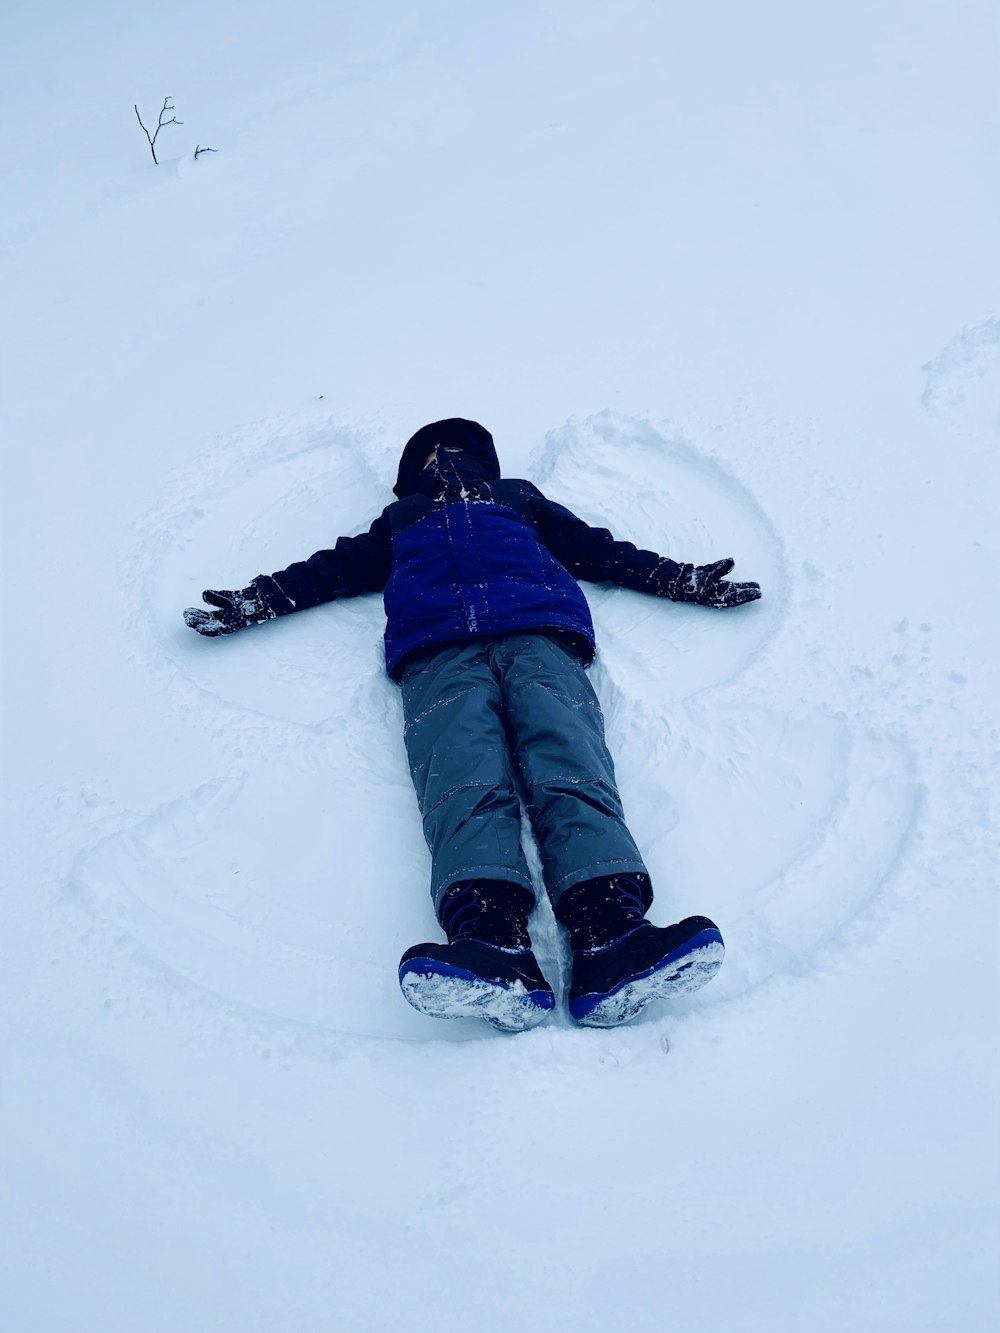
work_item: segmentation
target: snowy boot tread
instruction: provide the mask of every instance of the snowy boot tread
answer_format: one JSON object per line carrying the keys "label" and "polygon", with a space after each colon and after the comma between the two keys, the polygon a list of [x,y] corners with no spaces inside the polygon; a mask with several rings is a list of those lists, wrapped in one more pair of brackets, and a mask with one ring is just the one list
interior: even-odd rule
{"label": "snowy boot tread", "polygon": [[713,979],[724,959],[724,944],[718,927],[706,917],[695,916],[663,928],[645,922],[604,949],[574,952],[569,1007],[571,1016],[581,1025],[606,1028],[620,1025],[635,1017],[652,1000],[669,998],[694,991]]}
{"label": "snowy boot tread", "polygon": [[513,951],[466,937],[451,944],[421,944],[406,950],[399,964],[399,983],[404,997],[418,1011],[435,1018],[479,1018],[504,1031],[515,1032],[531,1028],[544,1020],[554,1008],[554,995],[531,950]]}

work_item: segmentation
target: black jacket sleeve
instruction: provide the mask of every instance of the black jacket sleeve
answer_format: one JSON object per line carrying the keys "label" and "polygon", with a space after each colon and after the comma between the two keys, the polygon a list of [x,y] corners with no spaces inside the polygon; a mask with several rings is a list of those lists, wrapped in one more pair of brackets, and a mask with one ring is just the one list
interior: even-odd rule
{"label": "black jacket sleeve", "polygon": [[596,582],[605,582],[663,597],[668,596],[667,587],[680,568],[677,562],[650,551],[638,548],[631,542],[616,540],[608,529],[592,527],[563,506],[551,501],[536,491],[535,512],[536,530],[544,545],[575,578]]}
{"label": "black jacket sleeve", "polygon": [[260,575],[253,581],[277,616],[308,608],[331,600],[382,590],[388,580],[391,564],[391,537],[389,521],[384,510],[366,533],[338,539],[333,549],[322,550],[271,575]]}

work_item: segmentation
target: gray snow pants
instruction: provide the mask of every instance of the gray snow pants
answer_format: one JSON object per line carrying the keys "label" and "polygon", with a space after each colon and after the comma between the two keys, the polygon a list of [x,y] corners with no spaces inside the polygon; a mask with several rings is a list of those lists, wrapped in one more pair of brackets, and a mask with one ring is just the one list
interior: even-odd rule
{"label": "gray snow pants", "polygon": [[545,886],[554,905],[566,888],[602,874],[645,872],[641,856],[625,824],[612,759],[605,744],[603,715],[583,666],[574,653],[544,633],[524,633],[446,646],[409,662],[401,677],[407,755],[432,861],[431,895],[436,910],[446,890],[457,881],[473,877],[517,882],[533,888],[521,842],[521,797],[540,851]]}

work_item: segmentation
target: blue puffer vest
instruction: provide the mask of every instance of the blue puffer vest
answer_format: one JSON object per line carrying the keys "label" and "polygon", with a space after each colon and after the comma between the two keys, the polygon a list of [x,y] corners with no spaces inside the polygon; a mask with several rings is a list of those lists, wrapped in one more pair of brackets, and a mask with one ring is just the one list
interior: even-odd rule
{"label": "blue puffer vest", "polygon": [[[491,436],[477,423],[453,419],[424,427],[406,444],[394,493],[401,497],[382,512],[367,533],[338,539],[336,546],[255,582],[273,611],[280,615],[341,597],[383,590],[387,622],[385,645],[387,671],[396,680],[409,657],[447,643],[533,630],[556,632],[589,664],[595,651],[593,621],[577,578],[616,583],[659,595],[677,564],[613,538],[607,530],[592,528],[525,480],[502,479]],[[425,467],[427,456],[436,449],[436,458]]]}

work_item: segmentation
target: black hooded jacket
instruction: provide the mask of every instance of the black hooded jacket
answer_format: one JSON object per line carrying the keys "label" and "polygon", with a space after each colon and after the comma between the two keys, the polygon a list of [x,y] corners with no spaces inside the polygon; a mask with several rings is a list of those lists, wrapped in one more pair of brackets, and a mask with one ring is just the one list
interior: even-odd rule
{"label": "black hooded jacket", "polygon": [[[423,427],[405,445],[394,490],[398,500],[386,508],[366,533],[339,539],[335,545],[270,576],[259,576],[255,581],[271,610],[280,615],[360,593],[383,591],[387,622],[385,642],[387,672],[397,680],[407,659],[438,645],[537,629],[559,633],[588,664],[594,656],[594,630],[589,608],[576,580],[612,583],[664,597],[677,563],[613,538],[607,529],[594,528],[545,496],[528,480],[502,479],[492,437],[480,424],[455,417]],[[436,459],[425,468],[426,459],[436,449]]]}

